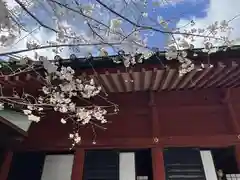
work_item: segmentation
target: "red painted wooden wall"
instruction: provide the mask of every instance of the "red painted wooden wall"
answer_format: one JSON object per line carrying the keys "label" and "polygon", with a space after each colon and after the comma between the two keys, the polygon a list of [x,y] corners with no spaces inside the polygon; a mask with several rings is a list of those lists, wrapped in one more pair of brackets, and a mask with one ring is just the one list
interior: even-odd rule
{"label": "red painted wooden wall", "polygon": [[[232,143],[238,143],[237,133],[240,133],[239,129],[236,129],[236,123],[240,123],[240,89],[234,89],[229,91],[217,89],[204,89],[206,90],[192,91],[155,92],[153,98],[149,92],[140,92],[121,94],[110,94],[108,98],[112,101],[119,105],[120,110],[119,114],[108,117],[109,124],[106,125],[107,131],[95,127],[97,134],[96,145],[91,144],[93,139],[93,134],[90,126],[84,127],[81,131],[83,141],[80,146],[89,148],[100,145],[107,147],[117,147],[122,145],[145,146],[153,146],[154,144],[163,142],[174,145],[175,141],[179,144],[179,140],[185,143],[192,137],[204,140],[204,137],[211,137],[209,143],[217,140],[223,143],[227,142]],[[59,115],[55,113],[50,113],[39,124],[33,124],[30,128],[28,137],[24,144],[23,148],[38,149],[60,149],[69,148],[70,142],[68,139],[68,133],[71,132],[71,124],[61,124]],[[151,101],[154,101],[156,113],[157,115],[153,116]],[[155,141],[154,138],[156,135],[159,140]]]}

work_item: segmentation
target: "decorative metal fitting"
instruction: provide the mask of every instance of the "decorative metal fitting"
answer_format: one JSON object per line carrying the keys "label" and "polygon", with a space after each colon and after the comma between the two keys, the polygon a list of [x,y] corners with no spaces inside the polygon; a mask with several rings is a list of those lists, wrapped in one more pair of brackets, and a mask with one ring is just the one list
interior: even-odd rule
{"label": "decorative metal fitting", "polygon": [[239,139],[240,139],[240,134],[236,137]]}
{"label": "decorative metal fitting", "polygon": [[159,138],[158,137],[154,137],[153,139],[154,143],[158,143],[159,142]]}

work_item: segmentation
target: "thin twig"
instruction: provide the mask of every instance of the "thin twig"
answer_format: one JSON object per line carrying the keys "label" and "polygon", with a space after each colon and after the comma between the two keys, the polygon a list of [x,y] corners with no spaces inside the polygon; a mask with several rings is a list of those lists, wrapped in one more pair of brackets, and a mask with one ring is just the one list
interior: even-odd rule
{"label": "thin twig", "polygon": [[27,34],[18,40],[15,44],[16,45],[17,44],[24,39],[30,35],[32,35],[32,33],[33,33],[41,27],[38,27],[34,29],[31,31],[27,33],[29,34]]}
{"label": "thin twig", "polygon": [[46,103],[40,104],[34,104],[22,102],[17,101],[17,100],[21,100],[23,99],[11,96],[10,97],[6,96],[0,96],[0,100],[5,100],[12,103],[17,104],[28,106],[28,105],[37,106],[41,106],[39,107],[44,106],[55,107],[55,105],[51,104],[44,104]]}

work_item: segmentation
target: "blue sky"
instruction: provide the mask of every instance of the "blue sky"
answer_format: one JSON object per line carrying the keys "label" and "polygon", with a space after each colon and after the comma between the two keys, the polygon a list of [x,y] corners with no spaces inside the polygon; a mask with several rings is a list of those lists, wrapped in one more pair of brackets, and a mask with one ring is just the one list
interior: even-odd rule
{"label": "blue sky", "polygon": [[[169,28],[176,28],[177,24],[180,20],[181,19],[189,19],[190,22],[192,18],[193,17],[200,18],[204,18],[207,14],[206,15],[206,10],[209,5],[209,1],[207,0],[200,0],[195,2],[189,1],[182,2],[171,6],[165,6],[161,8],[156,8],[156,12],[151,10],[155,7],[151,6],[148,8],[149,16],[155,18],[159,15],[161,15],[164,19],[169,20],[171,20],[171,23],[169,24]],[[160,34],[156,34],[156,35],[150,38],[149,41],[149,45],[154,47],[158,47],[163,45],[162,42],[164,42],[164,37]]]}
{"label": "blue sky", "polygon": [[[204,28],[216,21],[228,20],[230,19],[239,13],[240,1],[238,0],[170,0],[176,3],[163,6],[153,6],[153,0],[147,0],[148,4],[145,10],[140,2],[142,0],[132,0],[130,4],[124,8],[124,1],[130,2],[130,0],[101,0],[106,4],[112,7],[116,11],[134,21],[134,17],[139,17],[140,11],[148,13],[148,17],[142,17],[140,23],[144,25],[149,25],[152,23],[149,18],[154,19],[156,22],[159,15],[166,20],[172,20],[169,24],[168,28],[173,28],[180,27],[187,24],[192,20],[196,23],[196,27]],[[0,52],[4,52],[13,51],[26,48],[26,42],[29,40],[35,40],[41,45],[47,45],[47,41],[53,41],[57,38],[55,33],[44,28],[38,29],[39,24],[24,13],[16,17],[24,24],[25,28],[29,31],[36,29],[30,36],[25,32],[21,31],[21,37],[17,38],[15,42],[10,46],[4,47],[0,47]],[[91,36],[88,25],[84,24],[85,19],[69,11],[63,11],[63,13],[68,14],[60,18],[60,20],[71,27],[73,32],[75,32],[79,35],[82,35],[89,41],[95,40]],[[55,14],[47,1],[37,0],[30,0],[36,4],[28,8],[43,23],[56,29],[56,24],[52,18]],[[143,31],[139,34],[144,38],[147,33],[148,39],[148,46],[153,47],[157,47],[162,51],[166,42],[167,36],[160,33],[153,33]],[[109,24],[110,20],[116,16],[110,13],[102,7],[99,8],[102,11],[94,10],[91,16],[106,24]],[[232,25],[235,29],[233,34],[233,38],[238,38],[240,30],[240,22],[238,18],[232,22]],[[52,48],[36,51],[39,55],[44,55],[52,59],[56,53],[52,53]],[[81,48],[79,53],[76,54],[80,56],[89,51],[95,54],[99,53],[96,50],[100,47],[94,47],[93,49],[87,48]],[[126,34],[130,33],[132,26],[128,23],[124,22],[122,27],[123,27]],[[66,48],[59,54],[64,57],[67,57],[73,52]],[[76,0],[86,5],[90,3],[97,4],[95,0]],[[17,7],[13,0],[6,0],[10,9]],[[21,56],[26,56],[34,57],[34,52],[17,54]],[[60,0],[58,1],[64,4],[71,1],[65,0]],[[54,8],[57,10],[59,9],[63,10],[56,3]],[[200,40],[195,43],[201,47]],[[73,8],[77,7],[73,5],[69,6]],[[124,49],[133,48],[128,46]],[[137,9],[134,3],[138,4]],[[188,26],[185,28],[188,29],[192,27]],[[101,11],[102,16],[98,15]],[[74,21],[73,15],[76,17]],[[158,28],[162,28],[159,25]]]}

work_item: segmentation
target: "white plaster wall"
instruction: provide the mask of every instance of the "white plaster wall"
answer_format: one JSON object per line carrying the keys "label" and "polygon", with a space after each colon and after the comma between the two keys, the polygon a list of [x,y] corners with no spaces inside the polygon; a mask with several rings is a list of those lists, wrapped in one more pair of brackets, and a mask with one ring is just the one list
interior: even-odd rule
{"label": "white plaster wall", "polygon": [[71,176],[73,163],[74,155],[47,155],[45,159],[42,175],[41,180],[71,180]]}
{"label": "white plaster wall", "polygon": [[211,151],[200,151],[200,153],[203,165],[206,178],[206,180],[218,180],[217,177],[217,176],[213,160],[212,156]]}
{"label": "white plaster wall", "polygon": [[135,168],[135,153],[133,152],[128,152],[126,153],[120,153],[119,158],[120,161],[118,162],[120,163],[119,166],[119,180],[135,180],[136,175]]}

